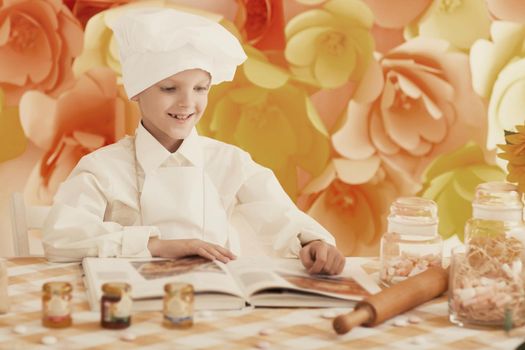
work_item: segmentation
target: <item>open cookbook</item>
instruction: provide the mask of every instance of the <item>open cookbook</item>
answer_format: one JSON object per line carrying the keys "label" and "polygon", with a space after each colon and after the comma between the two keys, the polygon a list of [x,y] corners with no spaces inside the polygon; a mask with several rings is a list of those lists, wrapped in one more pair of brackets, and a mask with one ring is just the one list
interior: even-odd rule
{"label": "open cookbook", "polygon": [[347,307],[367,296],[379,292],[380,288],[375,282],[359,265],[348,258],[345,269],[340,276],[309,275],[298,259],[276,259],[264,257],[239,258],[226,264],[216,261],[212,261],[199,257],[189,257],[178,259],[154,259],[84,258],[83,263],[86,285],[91,309],[95,311],[100,309],[101,285],[107,282],[126,282],[132,286],[133,309],[137,311],[142,310],[161,310],[165,283],[173,282],[183,282],[192,284],[195,291],[195,310],[241,309],[247,305],[270,307]]}

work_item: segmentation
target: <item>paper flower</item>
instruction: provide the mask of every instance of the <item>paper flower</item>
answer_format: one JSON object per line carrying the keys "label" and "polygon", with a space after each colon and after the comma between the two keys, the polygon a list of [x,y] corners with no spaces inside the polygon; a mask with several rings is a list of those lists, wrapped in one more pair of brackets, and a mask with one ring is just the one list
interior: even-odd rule
{"label": "paper flower", "polygon": [[9,107],[4,105],[4,95],[2,90],[0,88],[0,163],[17,157],[23,153],[27,144],[26,138],[20,124],[18,111],[18,107]]}
{"label": "paper flower", "polygon": [[236,17],[235,22],[246,42],[261,50],[281,50],[285,48],[284,25],[283,0],[237,0],[238,6],[238,11]]}
{"label": "paper flower", "polygon": [[521,91],[525,85],[525,55],[522,51],[522,47],[525,43],[525,26],[519,24],[507,22],[494,22],[491,28],[492,41],[479,40],[472,46],[470,60],[473,79],[473,85],[476,91],[482,96],[489,99],[487,149],[495,149],[497,145],[505,142],[503,130],[515,130],[514,125],[524,124],[525,114],[524,110],[525,104]]}
{"label": "paper flower", "polygon": [[403,35],[404,27],[421,16],[432,3],[432,0],[413,0],[408,2],[404,0],[392,0],[388,1],[378,0],[363,0],[370,8],[374,15],[374,26],[372,30],[377,51],[384,53],[399,45],[405,41]]}
{"label": "paper flower", "polygon": [[26,195],[33,203],[50,204],[59,184],[64,181],[81,157],[101,147],[116,142],[126,134],[132,134],[137,126],[139,118],[139,112],[137,106],[128,101],[122,88],[117,86],[115,73],[105,67],[99,67],[91,70],[79,78],[71,89],[63,93],[56,99],[37,91],[30,91],[23,95],[20,105],[20,119],[26,135],[34,144],[45,152],[43,158],[35,167],[26,185]]}
{"label": "paper flower", "polygon": [[211,89],[207,110],[198,125],[199,131],[203,134],[240,147],[249,152],[255,161],[272,169],[289,195],[294,199],[297,194],[297,166],[316,176],[323,170],[327,163],[329,154],[329,145],[328,134],[311,103],[306,92],[290,84],[288,74],[282,69],[271,64],[264,55],[251,47],[245,46],[248,58],[238,71],[233,83],[224,83]]}
{"label": "paper flower", "polygon": [[505,138],[507,143],[505,144],[498,145],[501,150],[504,152],[497,155],[499,157],[508,161],[507,166],[508,175],[507,176],[507,181],[517,183],[520,191],[525,194],[525,125],[516,125],[517,132],[508,132]]}
{"label": "paper flower", "polygon": [[489,14],[484,2],[479,0],[440,0],[432,2],[433,4],[422,17],[420,20],[406,27],[405,34],[408,38],[413,38],[418,36],[430,38],[437,38],[444,39],[457,48],[462,50],[467,51],[476,40],[490,37],[489,33],[491,21]]}
{"label": "paper flower", "polygon": [[72,82],[71,59],[81,52],[83,36],[81,25],[73,16],[67,7],[58,1],[48,0],[4,0],[0,6],[0,86],[4,91],[6,105],[11,106],[17,105],[22,94],[29,90],[38,90],[51,94],[56,94]]}
{"label": "paper flower", "polygon": [[423,189],[420,194],[425,198],[434,200],[438,204],[439,232],[445,239],[457,233],[459,238],[463,240],[463,231],[466,220],[472,216],[471,203],[474,197],[476,186],[481,183],[492,181],[502,181],[506,175],[498,166],[486,164],[482,149],[476,143],[469,143],[464,146],[450,153],[442,155],[434,160],[425,171],[423,179]]}
{"label": "paper flower", "polygon": [[190,12],[207,17],[218,22],[222,20],[222,16],[201,10],[179,6],[175,1],[163,0],[145,0],[131,3],[106,10],[95,15],[88,22],[85,29],[85,34],[84,47],[81,55],[73,62],[73,69],[77,77],[92,68],[101,66],[110,68],[117,74],[120,82],[121,70],[117,44],[113,37],[113,33],[108,24],[119,16],[122,12],[135,7],[164,7],[177,9]]}
{"label": "paper flower", "polygon": [[496,18],[502,20],[516,22],[521,23],[525,23],[525,3],[521,0],[507,0],[503,1],[497,0],[485,0],[488,8],[491,14]]}
{"label": "paper flower", "polygon": [[372,58],[374,43],[370,32],[373,22],[373,15],[366,5],[358,0],[330,0],[320,8],[303,12],[290,20],[285,29],[287,41],[285,52],[286,59],[291,65],[291,69],[296,78],[307,83],[324,88],[334,88],[342,85],[350,79],[358,80]]}
{"label": "paper flower", "polygon": [[390,52],[378,61],[370,65],[370,69],[363,78],[363,82],[348,105],[346,120],[338,131],[334,133],[332,139],[335,150],[345,158],[357,160],[364,160],[372,157],[379,156],[385,169],[399,186],[402,195],[412,195],[419,189],[421,173],[431,160],[440,154],[457,148],[472,139],[484,144],[486,121],[484,107],[480,98],[474,92],[471,87],[467,56],[461,53],[448,51],[448,43],[438,39],[418,38],[405,43]]}
{"label": "paper flower", "polygon": [[323,173],[306,186],[303,193],[311,195],[310,204],[305,207],[308,214],[314,218],[336,237],[337,247],[347,256],[374,256],[379,254],[379,245],[381,236],[386,230],[386,217],[389,211],[389,206],[398,194],[393,183],[377,174],[381,173],[379,159],[372,159],[365,161],[356,161],[336,158],[331,161]]}

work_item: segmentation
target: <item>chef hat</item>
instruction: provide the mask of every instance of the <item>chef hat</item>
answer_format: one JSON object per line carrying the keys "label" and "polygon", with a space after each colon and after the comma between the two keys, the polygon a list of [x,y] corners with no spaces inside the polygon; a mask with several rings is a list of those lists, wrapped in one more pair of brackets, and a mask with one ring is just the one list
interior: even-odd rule
{"label": "chef hat", "polygon": [[246,56],[239,41],[228,31],[218,23],[200,16],[165,8],[149,8],[137,8],[127,11],[120,16],[110,25],[114,32],[119,48],[123,81],[128,97],[131,98],[158,82],[184,70],[199,68],[209,72],[211,76],[211,84],[218,84],[224,81],[232,81],[236,68],[245,60]]}

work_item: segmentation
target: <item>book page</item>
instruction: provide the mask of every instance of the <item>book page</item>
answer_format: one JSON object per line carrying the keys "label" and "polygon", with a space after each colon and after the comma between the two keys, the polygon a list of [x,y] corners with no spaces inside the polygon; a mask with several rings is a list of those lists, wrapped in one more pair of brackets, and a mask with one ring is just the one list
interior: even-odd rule
{"label": "book page", "polygon": [[275,292],[279,289],[307,293],[348,300],[358,300],[380,291],[379,286],[361,269],[359,265],[348,262],[342,274],[337,276],[317,275],[309,275],[298,259],[273,259],[262,257],[241,259],[228,263],[228,268],[247,295],[268,292]]}
{"label": "book page", "polygon": [[100,295],[100,289],[103,283],[110,282],[126,282],[132,286],[132,295],[134,299],[161,297],[164,292],[164,284],[171,282],[180,282],[192,284],[196,293],[210,292],[231,294],[243,298],[243,294],[228,271],[222,263],[210,261],[200,257],[187,257],[179,259],[139,259],[105,258],[86,258],[83,263],[90,286]]}

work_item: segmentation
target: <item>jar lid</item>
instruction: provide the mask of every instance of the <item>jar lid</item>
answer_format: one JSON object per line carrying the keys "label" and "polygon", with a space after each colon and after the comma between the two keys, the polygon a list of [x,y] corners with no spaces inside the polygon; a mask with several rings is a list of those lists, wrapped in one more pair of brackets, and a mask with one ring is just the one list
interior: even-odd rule
{"label": "jar lid", "polygon": [[54,281],[52,282],[47,282],[43,284],[42,290],[47,293],[68,293],[72,291],[72,285],[68,282]]}
{"label": "jar lid", "polygon": [[123,294],[124,293],[128,293],[131,291],[131,287],[128,283],[116,282],[112,282],[108,283],[104,283],[102,286],[102,291],[107,294],[112,295],[119,296]]}
{"label": "jar lid", "polygon": [[175,282],[171,283],[165,283],[164,288],[165,292],[169,293],[182,292],[186,293],[193,292],[193,286],[192,284],[184,283],[180,283]]}
{"label": "jar lid", "polygon": [[436,203],[432,200],[418,197],[400,197],[393,202],[390,207],[390,214],[388,218],[388,231],[402,234],[419,235],[437,235],[437,230],[438,220]]}
{"label": "jar lid", "polygon": [[473,217],[478,219],[508,221],[523,221],[523,204],[521,196],[516,185],[505,182],[488,182],[478,185],[476,188],[475,196],[472,202],[473,212]]}

